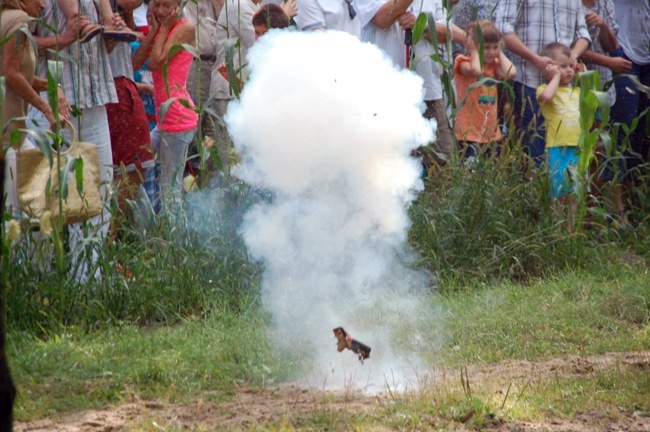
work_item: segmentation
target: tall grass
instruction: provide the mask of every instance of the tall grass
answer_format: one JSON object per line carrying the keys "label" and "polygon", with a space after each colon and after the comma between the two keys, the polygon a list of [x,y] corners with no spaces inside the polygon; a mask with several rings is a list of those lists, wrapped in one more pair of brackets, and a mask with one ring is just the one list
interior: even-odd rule
{"label": "tall grass", "polygon": [[[165,216],[156,215],[138,202],[131,203],[136,219],[123,221],[116,240],[91,239],[88,245],[99,253],[97,264],[104,277],[81,286],[68,276],[72,254],[63,235],[64,259],[58,265],[53,250],[54,240],[32,227],[13,245],[2,272],[7,281],[7,315],[10,332],[18,330],[47,335],[69,325],[91,330],[128,323],[147,325],[163,322],[175,322],[182,317],[201,316],[217,305],[236,312],[258,307],[260,265],[250,260],[238,230],[245,211],[257,201],[269,198],[262,193],[232,178],[227,171],[200,183],[202,190],[186,194],[182,209]],[[547,176],[541,171],[533,178],[528,170],[529,162],[518,140],[511,119],[506,118],[511,131],[498,156],[484,157],[471,162],[461,161],[440,167],[426,180],[426,188],[409,209],[413,223],[409,233],[409,241],[422,256],[418,264],[438,275],[441,290],[479,285],[494,278],[526,282],[570,269],[581,268],[599,271],[600,263],[612,261],[627,251],[635,253],[641,261],[650,257],[650,244],[646,220],[650,205],[647,167],[640,167],[640,185],[633,192],[639,197],[633,210],[637,227],[635,232],[618,232],[608,223],[606,206],[603,202],[588,210],[594,217],[592,229],[578,235],[568,235],[554,217]],[[444,77],[445,88],[451,88],[449,64],[436,57],[447,73]],[[418,17],[419,26],[434,25],[425,18]],[[413,30],[417,39],[424,32],[424,28]],[[115,206],[113,218],[124,219]],[[199,114],[210,108],[198,105]]]}
{"label": "tall grass", "polygon": [[[7,271],[9,283],[7,302],[8,319],[12,328],[46,333],[61,326],[78,326],[89,329],[100,328],[126,322],[144,325],[162,321],[176,321],[180,316],[201,315],[216,304],[234,311],[241,311],[254,305],[258,286],[259,266],[249,260],[244,246],[236,231],[242,214],[256,196],[249,187],[238,182],[189,195],[185,210],[162,217],[149,214],[149,223],[141,227],[123,222],[120,241],[106,241],[99,238],[89,240],[99,253],[98,266],[103,277],[81,286],[66,274],[58,273],[53,264],[52,239],[33,231],[25,233],[20,244],[14,247]],[[60,282],[64,286],[63,297],[59,297],[57,287]],[[60,320],[59,309],[64,311]]]}
{"label": "tall grass", "polygon": [[[602,197],[594,197],[593,185],[602,170],[589,170],[594,166],[596,146],[600,142],[604,142],[614,163],[623,156],[612,143],[619,127],[625,129],[629,138],[639,118],[630,130],[626,125],[609,124],[609,102],[607,94],[601,91],[598,73],[588,72],[580,75],[575,84],[581,88],[581,135],[579,145],[580,161],[573,176],[580,202],[577,235],[568,235],[554,211],[548,174],[544,168],[536,169],[518,139],[521,131],[516,130],[511,110],[513,94],[509,83],[503,83],[501,102],[506,102],[503,121],[509,131],[503,143],[487,155],[471,160],[460,158],[430,172],[426,181],[426,189],[411,206],[410,213],[413,223],[409,235],[410,241],[421,254],[421,265],[438,274],[442,282],[440,287],[471,285],[493,279],[507,279],[525,282],[571,268],[598,269],[603,261],[619,254],[621,250],[631,250],[648,258],[647,222],[650,203],[648,192],[649,165],[642,165],[637,172],[637,181],[631,193],[637,198],[630,202],[636,223],[636,232],[619,232],[611,214],[613,205]],[[451,65],[443,60],[443,56],[435,54],[430,57],[443,69],[442,80],[452,122],[462,105],[456,106],[452,89]],[[431,34],[435,34],[435,24],[421,13],[413,30],[415,42],[427,26]],[[483,58],[483,40],[479,33],[480,58]],[[598,126],[593,126],[598,114],[602,120]]]}

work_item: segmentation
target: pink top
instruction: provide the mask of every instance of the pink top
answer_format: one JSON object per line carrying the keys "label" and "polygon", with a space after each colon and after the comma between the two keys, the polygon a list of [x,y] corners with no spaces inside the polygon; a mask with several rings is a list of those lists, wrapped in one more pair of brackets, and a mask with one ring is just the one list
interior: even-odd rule
{"label": "pink top", "polygon": [[[185,107],[179,100],[185,100],[192,108],[194,104],[186,88],[186,82],[193,59],[193,55],[182,49],[168,61],[167,72],[167,88],[163,76],[163,70],[164,66],[152,72],[154,88],[154,98],[156,109],[156,118],[159,128],[164,132],[185,132],[197,127],[198,121],[198,116],[196,112],[190,108]],[[166,112],[162,124],[160,120],[160,107],[166,101],[173,97],[178,98],[169,107]],[[168,37],[171,37],[178,27],[187,20],[183,19],[171,30]]]}

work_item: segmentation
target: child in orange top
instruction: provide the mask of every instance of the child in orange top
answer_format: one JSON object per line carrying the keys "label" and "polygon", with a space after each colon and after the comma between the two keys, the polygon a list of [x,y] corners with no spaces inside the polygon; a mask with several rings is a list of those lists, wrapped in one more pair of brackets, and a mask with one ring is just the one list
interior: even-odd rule
{"label": "child in orange top", "polygon": [[[498,105],[497,83],[495,79],[506,80],[514,78],[516,74],[516,70],[512,63],[502,52],[502,35],[491,20],[480,20],[470,23],[467,29],[466,46],[469,56],[459,55],[455,61],[454,68],[457,109],[455,125],[455,134],[457,139],[466,149],[466,156],[477,156],[484,153],[489,143],[499,141],[502,137],[497,115]],[[479,26],[482,34],[484,47],[482,65],[480,58],[480,44],[477,26]],[[483,77],[490,79],[482,84],[470,89],[470,86],[478,82]]]}

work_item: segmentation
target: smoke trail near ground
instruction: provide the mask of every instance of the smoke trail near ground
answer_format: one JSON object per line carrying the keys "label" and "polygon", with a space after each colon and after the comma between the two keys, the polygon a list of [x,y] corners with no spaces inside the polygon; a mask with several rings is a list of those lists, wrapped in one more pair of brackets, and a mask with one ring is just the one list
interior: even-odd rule
{"label": "smoke trail near ground", "polygon": [[[412,73],[395,69],[377,48],[341,32],[271,32],[256,42],[248,57],[251,78],[238,101],[231,103],[225,120],[243,161],[234,173],[246,182],[268,189],[275,195],[271,203],[256,206],[245,216],[242,233],[251,254],[264,262],[263,299],[273,318],[273,336],[281,349],[289,349],[309,366],[304,378],[313,385],[336,386],[383,387],[386,383],[400,385],[406,370],[416,367],[420,345],[435,332],[428,293],[429,277],[406,267],[413,258],[406,245],[409,225],[407,207],[422,187],[420,163],[409,156],[412,149],[431,141],[435,126],[421,117],[421,79]],[[340,326],[373,349],[370,359],[362,366],[350,351],[337,353],[332,329]]]}

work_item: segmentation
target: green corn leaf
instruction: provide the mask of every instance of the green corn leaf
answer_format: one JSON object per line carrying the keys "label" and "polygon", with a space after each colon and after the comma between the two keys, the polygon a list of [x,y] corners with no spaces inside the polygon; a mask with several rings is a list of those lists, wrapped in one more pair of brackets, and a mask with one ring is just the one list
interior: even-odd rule
{"label": "green corn leaf", "polygon": [[46,200],[49,201],[51,194],[51,178],[48,178],[47,183],[46,181],[45,194]]}
{"label": "green corn leaf", "polygon": [[434,17],[431,15],[427,15],[427,26],[428,26],[431,37],[432,44],[436,47],[439,45],[436,28],[436,23]]}
{"label": "green corn leaf", "polygon": [[501,81],[495,79],[490,77],[482,77],[467,87],[467,91],[461,100],[456,107],[456,111],[460,110],[464,107],[467,98],[471,90],[475,88],[483,86],[486,83],[493,83],[497,84],[501,82]]}
{"label": "green corn leaf", "polygon": [[73,62],[73,64],[77,64],[78,62],[77,58],[63,51],[57,51],[52,49],[48,49],[47,52],[52,56],[56,58],[59,58],[64,59],[68,61]]}
{"label": "green corn leaf", "polygon": [[427,27],[427,17],[424,13],[420,13],[417,18],[414,26],[412,30],[412,42],[413,46],[417,45],[423,36],[425,31]]}
{"label": "green corn leaf", "polygon": [[76,188],[80,196],[84,197],[84,190],[83,183],[84,177],[83,170],[84,166],[84,162],[82,157],[78,157],[74,166],[74,172],[75,176]]}
{"label": "green corn leaf", "polygon": [[228,38],[225,42],[224,46],[225,50],[226,65],[227,67],[230,86],[235,98],[239,98],[239,87],[237,81],[237,75],[235,69],[234,60],[234,56],[236,51],[239,46],[240,42],[239,38]]}
{"label": "green corn leaf", "polygon": [[165,92],[168,96],[169,95],[169,91],[168,72],[168,63],[169,62],[165,61],[162,66],[162,70],[161,68],[162,73],[163,81],[165,88]]}
{"label": "green corn leaf", "polygon": [[604,130],[599,130],[599,137],[600,141],[605,149],[605,151],[607,155],[611,155],[611,152],[613,148],[613,143],[612,136],[608,131]]}
{"label": "green corn leaf", "polygon": [[10,35],[1,40],[0,41],[0,46],[4,46],[13,36],[13,34]]}
{"label": "green corn leaf", "polygon": [[47,77],[47,95],[49,104],[55,114],[59,112],[58,103],[58,89],[59,79],[61,75],[58,67],[55,61],[48,60]]}
{"label": "green corn leaf", "polygon": [[174,97],[173,97],[161,104],[159,116],[160,116],[160,123],[162,124],[164,121],[164,119],[168,110],[173,103],[178,99]]}
{"label": "green corn leaf", "polygon": [[610,98],[609,94],[605,91],[601,91],[594,90],[592,93],[598,101],[598,108],[600,111],[601,119],[602,123],[606,123],[609,121],[611,104],[610,103]]}
{"label": "green corn leaf", "polygon": [[623,74],[618,76],[619,78],[622,77],[626,77],[631,80],[634,86],[637,90],[646,94],[646,96],[650,97],[650,87],[643,84],[641,82],[637,76],[629,74]]}
{"label": "green corn leaf", "polygon": [[193,46],[189,44],[185,44],[181,44],[182,49],[192,54],[194,58],[198,59],[200,58],[200,54],[198,48]]}
{"label": "green corn leaf", "polygon": [[[76,176],[76,168],[80,161],[82,157],[71,157],[67,156],[65,165],[62,168],[60,174],[60,182],[59,187],[57,191],[55,191],[55,197],[67,200],[69,193],[68,183],[72,176]],[[81,166],[83,170],[83,162]]]}
{"label": "green corn leaf", "polygon": [[[21,27],[20,29],[20,33],[17,33],[17,42],[18,44],[18,39],[21,35],[22,36],[26,37],[29,42],[32,46],[34,50],[34,52],[38,52],[38,45],[33,35],[29,29],[28,27]],[[32,17],[25,21],[31,21],[35,20]]]}
{"label": "green corn leaf", "polygon": [[217,145],[215,145],[210,148],[210,156],[215,164],[215,168],[219,171],[223,171],[224,170],[224,166],[223,162],[220,157]]}
{"label": "green corn leaf", "polygon": [[178,99],[179,103],[184,107],[195,111],[198,109],[196,106],[192,105],[188,99],[182,98],[183,99]]}
{"label": "green corn leaf", "polygon": [[29,135],[32,142],[44,153],[47,158],[49,162],[50,168],[53,166],[53,152],[51,144],[53,139],[51,136],[55,134],[52,132],[46,131],[39,129],[20,129],[16,131],[20,132],[18,133]]}
{"label": "green corn leaf", "polygon": [[479,57],[481,68],[482,71],[484,63],[485,55],[484,51],[485,49],[485,44],[483,35],[482,30],[480,25],[476,25],[477,39],[478,37],[479,46],[477,47],[479,51]]}

